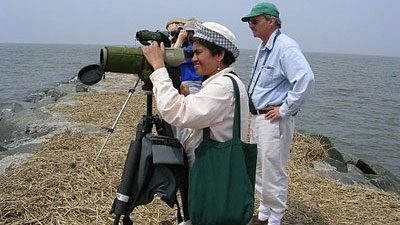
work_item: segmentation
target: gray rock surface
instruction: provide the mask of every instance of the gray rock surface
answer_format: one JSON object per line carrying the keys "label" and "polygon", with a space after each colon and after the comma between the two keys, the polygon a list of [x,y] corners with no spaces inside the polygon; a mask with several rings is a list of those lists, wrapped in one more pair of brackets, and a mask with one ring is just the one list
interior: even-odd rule
{"label": "gray rock surface", "polygon": [[400,194],[400,180],[388,170],[383,167],[363,159],[358,159],[354,156],[340,153],[339,151],[335,149],[329,139],[329,138],[317,135],[328,152],[328,156],[324,159],[313,163],[313,168],[320,176],[340,182],[348,185],[359,184],[365,185],[373,189],[379,189],[388,192]]}
{"label": "gray rock surface", "polygon": [[[36,93],[28,98],[29,100],[25,108],[18,104],[3,104],[1,107],[2,111],[0,123],[0,174],[4,173],[7,169],[21,164],[26,158],[31,156],[42,144],[46,140],[56,134],[62,132],[66,129],[85,129],[69,121],[65,118],[59,115],[49,112],[46,107],[50,104],[56,103],[62,98],[66,100],[71,99],[76,91],[76,87],[82,85],[75,80],[69,82],[63,83],[53,89]],[[84,88],[79,88],[80,91],[84,91]]]}
{"label": "gray rock surface", "polygon": [[105,82],[101,82],[92,86],[88,86],[81,83],[75,78],[67,82],[62,83],[53,89],[47,90],[31,95],[28,102],[23,106],[16,104],[6,104],[0,105],[0,110],[2,109],[0,116],[0,175],[5,172],[8,168],[12,168],[23,163],[26,159],[34,154],[46,140],[58,133],[64,132],[66,129],[85,132],[89,133],[104,132],[103,128],[99,127],[92,127],[89,125],[83,125],[75,123],[60,115],[51,112],[46,108],[50,104],[65,104],[70,105],[76,104],[74,97],[77,92],[85,92],[89,91],[98,92],[111,92],[131,89],[133,84],[131,79],[136,80],[137,76],[124,74],[125,75],[116,74],[112,74],[113,77],[119,81],[112,84]]}

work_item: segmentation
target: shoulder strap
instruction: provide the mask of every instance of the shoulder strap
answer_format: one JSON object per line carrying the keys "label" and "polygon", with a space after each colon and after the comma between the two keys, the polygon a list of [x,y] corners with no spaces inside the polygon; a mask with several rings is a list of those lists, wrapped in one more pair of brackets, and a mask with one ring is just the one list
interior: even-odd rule
{"label": "shoulder strap", "polygon": [[[231,76],[227,74],[223,76],[229,77],[232,81],[234,90],[235,106],[234,113],[234,117],[233,130],[232,139],[236,138],[240,139],[241,135],[241,129],[240,124],[241,120],[240,109],[241,109],[240,104],[240,99],[239,88],[237,83],[235,79]],[[210,138],[210,129],[211,128],[207,127],[203,129],[203,139],[206,138]],[[232,74],[237,75],[233,72],[230,72],[230,74]]]}
{"label": "shoulder strap", "polygon": [[[252,96],[257,83],[259,83],[258,82],[260,75],[258,75],[256,80],[253,86],[253,88],[251,92],[250,89],[252,82],[253,84],[253,79],[258,65],[258,58],[254,65],[248,88],[248,94],[250,98]],[[272,47],[267,53],[261,65],[265,65],[266,62],[270,55],[275,45],[276,40],[281,33],[280,29],[278,29],[275,36],[273,40]],[[258,53],[259,55],[259,51],[258,49]],[[251,99],[250,100],[251,102]]]}
{"label": "shoulder strap", "polygon": [[234,116],[233,133],[232,138],[236,138],[240,139],[241,135],[241,128],[240,124],[241,120],[240,109],[241,109],[240,102],[240,98],[239,89],[238,85],[236,81],[232,76],[226,75],[224,75],[230,78],[233,84],[234,89],[235,107],[234,112]]}

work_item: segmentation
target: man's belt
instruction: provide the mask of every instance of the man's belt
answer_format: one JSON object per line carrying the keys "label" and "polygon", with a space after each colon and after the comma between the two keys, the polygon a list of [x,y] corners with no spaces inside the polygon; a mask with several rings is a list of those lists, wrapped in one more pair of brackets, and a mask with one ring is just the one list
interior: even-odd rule
{"label": "man's belt", "polygon": [[266,109],[272,106],[273,107],[278,107],[282,105],[282,104],[279,105],[269,105],[267,106],[263,109],[255,110],[257,109],[251,109],[249,110],[251,114],[256,115],[265,114],[272,109]]}
{"label": "man's belt", "polygon": [[262,109],[260,110],[250,110],[250,113],[254,115],[255,115],[265,114],[269,111],[271,110]]}

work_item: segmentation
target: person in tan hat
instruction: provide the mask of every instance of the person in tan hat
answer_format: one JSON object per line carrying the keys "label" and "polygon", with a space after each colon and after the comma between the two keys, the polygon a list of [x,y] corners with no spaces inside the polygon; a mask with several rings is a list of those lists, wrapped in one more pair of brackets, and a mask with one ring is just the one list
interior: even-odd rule
{"label": "person in tan hat", "polygon": [[257,145],[258,152],[256,178],[256,195],[260,203],[258,215],[254,216],[249,225],[280,225],[285,211],[287,209],[288,177],[286,169],[294,132],[294,117],[312,93],[314,88],[314,75],[307,61],[296,42],[281,32],[281,26],[280,13],[274,4],[265,2],[254,5],[249,14],[240,19],[247,23],[254,36],[261,39],[252,69],[251,79],[248,88],[251,116],[252,139]]}
{"label": "person in tan hat", "polygon": [[[185,59],[185,63],[179,65],[181,81],[180,90],[179,88],[180,93],[186,96],[190,94],[194,94],[198,92],[201,88],[204,77],[196,73],[192,59],[191,55]],[[192,19],[188,19],[183,28],[180,32],[174,45],[173,44],[173,48],[183,48],[187,52],[192,52],[192,47],[194,32],[194,27],[196,23],[200,23],[200,20],[193,18]],[[176,139],[181,140],[187,136],[188,132],[190,132],[190,129],[184,128],[176,127]]]}
{"label": "person in tan hat", "polygon": [[169,34],[169,38],[171,42],[171,46],[174,46],[174,44],[176,41],[180,31],[182,30],[184,25],[186,24],[187,20],[183,18],[174,18],[170,20],[169,20],[166,25],[166,28]]}
{"label": "person in tan hat", "polygon": [[[179,68],[181,72],[181,80],[180,93],[186,95],[196,93],[200,90],[202,81],[204,77],[195,73],[194,66],[191,57],[187,57],[185,63],[180,65]],[[175,43],[172,47],[175,48],[184,48],[185,51],[190,52],[192,51],[192,47],[194,32],[194,25],[202,22],[196,18],[192,18],[187,20],[187,21],[180,32]]]}

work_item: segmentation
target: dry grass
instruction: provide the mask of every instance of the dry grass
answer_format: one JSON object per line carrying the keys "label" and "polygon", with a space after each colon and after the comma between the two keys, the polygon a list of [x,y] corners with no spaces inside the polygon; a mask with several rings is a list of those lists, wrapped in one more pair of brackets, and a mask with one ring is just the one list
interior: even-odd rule
{"label": "dry grass", "polygon": [[320,159],[326,154],[319,140],[297,133],[295,137],[295,141],[293,145],[293,150],[289,164],[289,174],[290,178],[289,191],[289,209],[285,217],[285,224],[388,224],[400,224],[400,196],[372,190],[361,186],[349,185],[345,185],[334,181],[321,178],[310,170],[312,160]]}
{"label": "dry grass", "polygon": [[[136,124],[146,112],[145,94],[138,93],[132,97],[107,145],[105,150],[98,162],[94,163],[94,157],[104,140],[107,133],[91,134],[68,131],[53,137],[28,162],[0,177],[0,224],[30,224],[112,224],[113,218],[109,213],[118,185],[130,140],[134,138]],[[290,183],[289,192],[289,208],[284,219],[284,224],[400,224],[400,197],[355,186],[348,186],[318,177],[309,170],[312,161],[322,158],[326,153],[318,140],[296,133],[289,166]],[[52,111],[62,113],[76,122],[98,126],[111,126],[126,98],[126,93],[119,92],[111,93],[91,93],[76,94],[75,99],[80,104],[72,105],[57,104],[51,107]],[[135,224],[157,224],[162,220],[175,221],[175,211],[157,198],[153,203],[140,207],[134,211],[133,217]]]}

